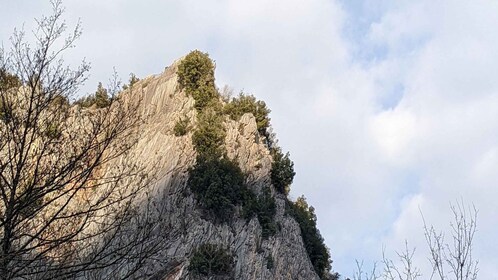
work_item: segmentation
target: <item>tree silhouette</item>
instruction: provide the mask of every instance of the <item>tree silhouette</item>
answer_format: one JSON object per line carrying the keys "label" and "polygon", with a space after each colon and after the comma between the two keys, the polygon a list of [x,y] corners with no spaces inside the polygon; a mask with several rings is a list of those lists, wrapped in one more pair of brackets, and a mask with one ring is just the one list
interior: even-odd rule
{"label": "tree silhouette", "polygon": [[[73,30],[68,30],[63,18],[64,9],[60,0],[52,1],[53,14],[37,19],[37,27],[34,31],[34,45],[29,43],[23,30],[15,30],[11,38],[12,47],[8,50],[0,49],[0,273],[0,279],[62,279],[86,277],[123,279],[138,274],[145,261],[161,245],[152,238],[159,224],[154,222],[158,217],[157,212],[144,190],[151,180],[129,157],[130,150],[137,141],[136,130],[142,122],[137,110],[141,103],[140,98],[126,100],[117,94],[118,85],[117,78],[113,79],[111,88],[106,91],[99,85],[99,93],[111,94],[111,98],[104,99],[106,107],[84,109],[70,104],[82,83],[86,80],[90,65],[84,61],[75,69],[65,66],[61,55],[72,47],[81,34],[81,28],[79,22]],[[110,164],[118,160],[120,164]]]}

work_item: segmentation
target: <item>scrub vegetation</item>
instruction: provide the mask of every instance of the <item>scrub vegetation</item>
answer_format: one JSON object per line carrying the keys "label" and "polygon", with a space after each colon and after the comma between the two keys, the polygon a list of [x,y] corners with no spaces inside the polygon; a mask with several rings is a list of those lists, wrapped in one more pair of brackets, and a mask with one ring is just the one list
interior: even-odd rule
{"label": "scrub vegetation", "polygon": [[[269,187],[262,188],[261,194],[257,195],[246,186],[246,177],[236,162],[227,158],[224,146],[226,131],[224,123],[226,116],[237,121],[246,113],[250,113],[255,117],[259,134],[267,139],[271,138],[269,131],[271,127],[269,115],[270,111],[264,102],[257,100],[254,96],[242,94],[235,98],[222,98],[215,87],[214,72],[214,64],[206,53],[194,50],[183,59],[178,68],[178,81],[181,89],[194,98],[197,112],[197,123],[192,138],[197,155],[196,164],[190,169],[188,185],[208,219],[216,223],[230,223],[239,211],[244,218],[249,219],[256,217],[261,226],[263,239],[267,239],[277,233],[278,229],[275,219],[276,209],[275,199]],[[282,194],[288,205],[287,212],[296,220],[300,227],[304,244],[316,272],[323,279],[331,279],[329,272],[331,265],[329,252],[320,233],[316,227],[316,218],[313,207],[308,206],[304,198],[300,198],[295,202],[288,200],[287,196],[295,174],[294,165],[288,153],[284,154],[279,147],[274,144],[267,146],[274,159],[271,168],[271,182],[277,193]],[[273,268],[273,258],[269,257],[268,262],[268,270]],[[198,257],[194,263],[193,271],[198,271],[197,259],[202,259]]]}
{"label": "scrub vegetation", "polygon": [[188,269],[192,274],[200,279],[233,279],[231,276],[233,269],[234,260],[232,255],[228,249],[212,244],[203,244],[193,252]]}

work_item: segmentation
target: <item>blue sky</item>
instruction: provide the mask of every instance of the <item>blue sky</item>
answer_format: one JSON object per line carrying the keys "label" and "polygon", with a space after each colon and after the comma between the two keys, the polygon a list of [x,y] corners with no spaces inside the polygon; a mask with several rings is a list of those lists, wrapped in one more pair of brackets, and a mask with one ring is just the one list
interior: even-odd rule
{"label": "blue sky", "polygon": [[[498,229],[496,223],[498,184],[498,61],[498,2],[490,0],[388,1],[333,0],[241,1],[230,0],[208,1],[66,1],[68,23],[72,24],[81,17],[84,33],[76,48],[65,58],[73,65],[84,57],[92,63],[91,77],[82,92],[93,91],[98,81],[106,81],[115,67],[125,81],[131,71],[141,77],[160,72],[174,60],[194,49],[206,50],[216,62],[218,86],[227,84],[237,91],[244,90],[266,101],[271,109],[272,123],[284,150],[290,150],[297,173],[291,192],[292,198],[304,194],[316,209],[320,229],[331,251],[335,271],[351,276],[357,258],[368,264],[380,260],[383,245],[388,253],[403,248],[404,239],[417,248],[416,261],[423,270],[427,268],[427,252],[422,233],[421,208],[427,221],[442,227],[449,222],[449,203],[462,199],[480,209],[475,255],[480,259],[480,279],[494,279],[498,273]],[[50,7],[42,1],[0,1],[0,38],[6,46],[12,29],[25,22],[28,30],[33,18]]]}

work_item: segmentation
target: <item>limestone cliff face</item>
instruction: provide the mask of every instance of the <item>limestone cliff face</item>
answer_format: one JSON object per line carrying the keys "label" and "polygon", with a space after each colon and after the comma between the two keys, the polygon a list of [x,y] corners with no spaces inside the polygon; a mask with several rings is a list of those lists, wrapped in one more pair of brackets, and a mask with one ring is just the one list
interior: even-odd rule
{"label": "limestone cliff face", "polygon": [[[195,127],[196,117],[193,98],[178,90],[176,69],[178,61],[158,75],[145,78],[134,84],[132,94],[140,94],[143,99],[142,114],[146,121],[139,130],[141,134],[138,143],[131,151],[135,160],[148,169],[155,171],[156,181],[154,185],[166,210],[164,218],[168,230],[164,232],[166,243],[159,257],[168,264],[156,264],[153,268],[153,279],[194,279],[188,272],[189,259],[194,249],[204,243],[218,244],[229,248],[233,254],[235,262],[233,279],[320,279],[314,271],[303,244],[299,227],[295,220],[285,213],[285,197],[272,191],[276,199],[277,209],[276,219],[279,229],[275,235],[263,240],[260,225],[256,217],[249,221],[239,218],[229,224],[215,224],[203,218],[202,213],[187,185],[189,167],[195,163],[196,153],[191,142],[192,128],[185,136],[175,136],[173,130],[176,122],[181,118],[190,118],[191,127]],[[225,148],[229,157],[237,160],[242,170],[248,175],[247,183],[254,192],[259,193],[262,186],[270,186],[270,172],[272,159],[257,130],[255,119],[251,114],[246,114],[238,121],[232,121],[227,117],[225,122],[226,130]],[[268,258],[273,258],[273,268],[267,268]]]}

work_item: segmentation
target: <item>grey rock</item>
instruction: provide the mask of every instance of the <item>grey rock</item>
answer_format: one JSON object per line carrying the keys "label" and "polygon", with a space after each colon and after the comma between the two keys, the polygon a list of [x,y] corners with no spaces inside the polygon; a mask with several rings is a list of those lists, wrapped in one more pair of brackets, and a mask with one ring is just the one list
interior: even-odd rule
{"label": "grey rock", "polygon": [[[276,221],[279,226],[278,232],[266,240],[262,239],[260,226],[257,218],[247,221],[242,218],[238,218],[230,224],[215,224],[203,218],[202,212],[197,206],[194,197],[187,187],[188,170],[195,162],[195,151],[191,142],[192,128],[185,136],[174,136],[173,129],[176,121],[182,118],[188,118],[191,123],[191,128],[195,127],[196,114],[193,98],[188,96],[178,88],[176,71],[179,61],[166,68],[162,74],[145,78],[136,83],[125,98],[134,98],[139,97],[143,99],[142,112],[145,122],[139,130],[141,134],[138,142],[131,152],[134,160],[155,173],[155,184],[151,186],[166,214],[162,220],[164,231],[160,233],[164,239],[164,248],[156,257],[159,261],[149,264],[149,271],[153,271],[151,279],[194,279],[188,272],[189,259],[195,248],[204,243],[218,244],[229,248],[234,256],[234,279],[299,279],[308,280],[319,279],[315,272],[304,247],[299,227],[293,218],[285,214],[285,197],[272,191],[277,203]],[[227,131],[225,145],[228,156],[238,162],[241,168],[248,176],[248,184],[257,194],[265,186],[270,186],[270,173],[272,158],[257,130],[255,119],[251,114],[246,114],[238,121],[233,121],[227,117],[225,123]],[[274,260],[272,269],[266,268],[269,256]]]}

